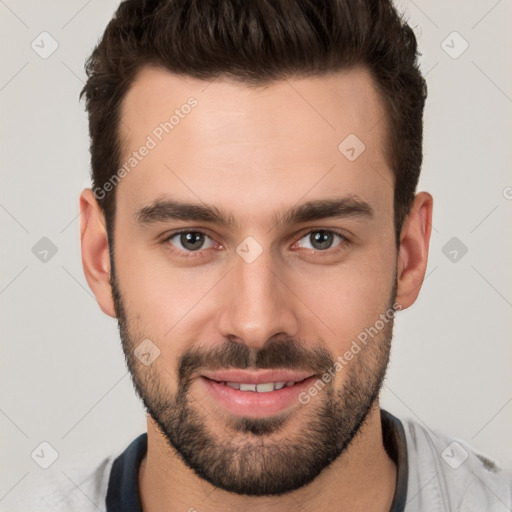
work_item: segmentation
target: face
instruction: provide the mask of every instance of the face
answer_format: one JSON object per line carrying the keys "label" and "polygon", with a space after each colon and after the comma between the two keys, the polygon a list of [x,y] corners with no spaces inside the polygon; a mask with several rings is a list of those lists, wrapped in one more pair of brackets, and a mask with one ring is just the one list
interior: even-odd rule
{"label": "face", "polygon": [[396,294],[397,257],[393,221],[393,179],[384,154],[384,111],[370,77],[364,69],[347,71],[322,78],[293,79],[257,89],[226,81],[207,82],[176,76],[161,69],[145,68],[137,78],[123,101],[122,116],[123,163],[138,159],[116,186],[116,218],[111,266],[111,283],[124,351],[134,385],[151,418],[182,459],[198,476],[227,491],[250,495],[279,495],[309,483],[348,447],[377,399],[388,362]]}

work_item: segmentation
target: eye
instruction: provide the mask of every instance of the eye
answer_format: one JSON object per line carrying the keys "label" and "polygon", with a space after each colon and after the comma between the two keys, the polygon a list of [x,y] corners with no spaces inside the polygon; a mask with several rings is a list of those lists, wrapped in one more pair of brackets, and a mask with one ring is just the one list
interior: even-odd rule
{"label": "eye", "polygon": [[[205,232],[198,230],[182,230],[171,234],[163,239],[161,243],[172,245],[176,252],[185,257],[201,256],[202,251],[213,247],[217,244],[221,248],[223,247],[214,241]],[[334,240],[337,238],[341,241],[334,246],[334,252],[337,250],[342,250],[345,246],[350,244],[350,240],[342,233],[336,230],[317,229],[309,232],[295,243],[302,248],[311,249],[315,252],[327,252],[332,248]],[[301,244],[301,240],[306,240],[306,246]],[[209,243],[205,244],[208,239]]]}
{"label": "eye", "polygon": [[[172,234],[165,239],[164,242],[170,242],[171,244],[184,252],[195,252],[212,247],[214,243],[208,235],[201,231],[181,231]],[[210,239],[211,245],[204,247],[205,239],[206,238]],[[176,243],[171,241],[176,238]]]}
{"label": "eye", "polygon": [[343,241],[346,244],[350,243],[348,239],[344,234],[334,230],[316,230],[309,232],[297,242],[301,248],[304,246],[300,245],[300,240],[305,240],[310,243],[310,247],[305,247],[319,251],[325,251],[331,248],[333,241],[337,236],[342,241],[334,247],[341,246]]}

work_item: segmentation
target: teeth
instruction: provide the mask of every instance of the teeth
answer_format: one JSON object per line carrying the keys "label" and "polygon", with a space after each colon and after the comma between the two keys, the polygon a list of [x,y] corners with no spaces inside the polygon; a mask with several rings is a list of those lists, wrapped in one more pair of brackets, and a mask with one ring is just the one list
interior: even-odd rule
{"label": "teeth", "polygon": [[256,385],[254,384],[250,384],[240,383],[240,388],[239,386],[240,391],[256,391]]}
{"label": "teeth", "polygon": [[274,390],[274,383],[270,382],[272,383],[264,383],[256,385],[256,388],[257,392],[270,392]]}
{"label": "teeth", "polygon": [[253,384],[232,382],[225,382],[226,386],[243,391],[250,391],[263,393],[281,389],[285,387],[285,386],[289,387],[295,384],[295,381],[290,381],[286,382],[273,382],[257,384]]}

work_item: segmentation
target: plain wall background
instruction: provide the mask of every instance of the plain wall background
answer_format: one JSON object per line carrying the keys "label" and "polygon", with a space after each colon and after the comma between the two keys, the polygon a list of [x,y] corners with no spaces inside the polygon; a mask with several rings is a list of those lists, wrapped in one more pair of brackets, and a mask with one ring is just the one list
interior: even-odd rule
{"label": "plain wall background", "polygon": [[[0,70],[1,152],[0,220],[2,229],[0,288],[2,337],[0,367],[1,390],[0,401],[1,460],[0,509],[7,510],[19,494],[29,492],[31,481],[43,471],[30,456],[43,440],[51,444],[59,454],[53,468],[95,461],[122,449],[146,427],[144,411],[135,394],[124,361],[116,321],[102,314],[82,272],[79,235],[79,193],[89,184],[88,121],[78,95],[85,79],[83,65],[117,6],[118,0],[62,0],[50,2],[8,0],[0,2],[0,28],[2,65]],[[391,362],[382,396],[382,406],[398,416],[408,416],[429,427],[462,439],[512,468],[512,384],[511,377],[512,245],[511,240],[512,182],[512,85],[510,61],[512,3],[508,0],[482,0],[478,2],[433,0],[402,1],[399,5],[416,31],[423,56],[421,62],[430,89],[425,114],[424,163],[419,188],[434,195],[434,219],[427,276],[416,305],[397,315]],[[55,52],[44,60],[30,46],[46,30],[59,44]],[[43,264],[31,250],[45,236],[58,248],[56,254]],[[453,236],[467,246],[468,252],[453,263],[442,250]],[[465,42],[470,46],[456,59]]]}

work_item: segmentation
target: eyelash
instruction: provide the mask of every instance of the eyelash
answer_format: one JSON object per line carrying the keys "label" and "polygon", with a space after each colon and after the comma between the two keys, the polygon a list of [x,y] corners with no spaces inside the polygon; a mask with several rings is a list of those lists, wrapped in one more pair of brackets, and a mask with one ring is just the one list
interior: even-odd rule
{"label": "eyelash", "polygon": [[[321,254],[325,253],[330,254],[337,253],[343,250],[353,242],[342,232],[335,229],[313,229],[301,235],[298,240],[300,240],[306,236],[311,234],[320,232],[329,233],[339,236],[342,240],[340,244],[336,248],[323,250],[305,249],[317,254]],[[172,239],[178,235],[185,233],[200,233],[213,240],[208,234],[200,229],[182,229],[184,230],[175,231],[164,238],[161,243],[166,245]],[[202,252],[208,249],[203,249],[195,251],[183,251],[173,248],[171,252],[181,252],[183,257],[187,258],[194,257],[198,257],[202,256]]]}

